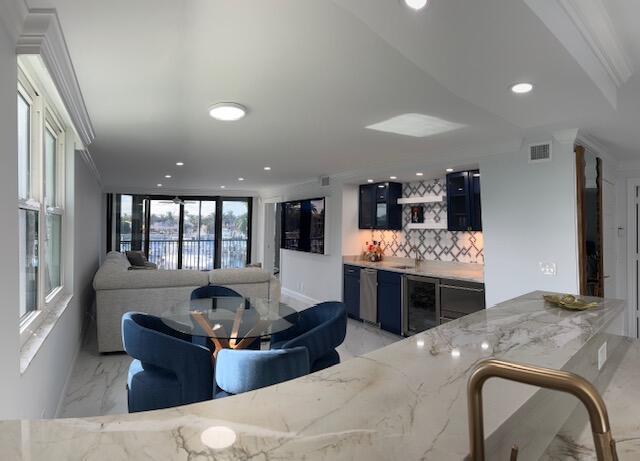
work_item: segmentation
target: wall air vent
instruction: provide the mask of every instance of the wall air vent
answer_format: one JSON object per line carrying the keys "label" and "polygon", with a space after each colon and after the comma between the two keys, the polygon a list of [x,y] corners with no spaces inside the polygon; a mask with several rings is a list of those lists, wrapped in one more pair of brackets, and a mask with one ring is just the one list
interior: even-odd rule
{"label": "wall air vent", "polygon": [[551,145],[551,142],[536,144],[529,144],[529,163],[536,163],[550,161],[552,152]]}
{"label": "wall air vent", "polygon": [[320,176],[320,183],[322,187],[326,187],[330,185],[330,177],[326,176],[322,176],[321,178]]}

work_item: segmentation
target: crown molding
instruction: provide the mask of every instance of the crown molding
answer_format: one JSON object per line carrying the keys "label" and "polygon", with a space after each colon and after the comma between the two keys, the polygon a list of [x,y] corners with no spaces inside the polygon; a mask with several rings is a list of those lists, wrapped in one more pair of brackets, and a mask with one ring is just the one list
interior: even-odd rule
{"label": "crown molding", "polygon": [[85,148],[84,150],[79,150],[78,152],[88,168],[90,172],[94,177],[100,186],[102,187],[102,178],[100,173],[89,150]]}
{"label": "crown molding", "polygon": [[577,127],[576,129],[569,129],[554,131],[553,136],[554,140],[562,144],[573,144],[578,136],[578,131]]}
{"label": "crown molding", "polygon": [[611,153],[610,149],[604,146],[595,138],[591,135],[583,132],[579,132],[576,140],[576,144],[581,145],[598,156],[602,158],[610,161],[617,165],[620,163],[617,157]]}
{"label": "crown molding", "polygon": [[24,22],[22,32],[17,41],[16,53],[20,55],[39,55],[44,63],[56,87],[80,138],[86,148],[96,137],[84,100],[70,56],[59,19],[54,9],[34,9],[29,11]]}
{"label": "crown molding", "polygon": [[0,0],[0,20],[13,40],[17,41],[22,31],[23,24],[28,12],[28,8],[24,0]]}
{"label": "crown molding", "polygon": [[633,72],[629,57],[626,54],[613,25],[609,15],[601,0],[560,0],[563,7],[583,36],[602,65],[618,87],[627,81],[631,76]]}
{"label": "crown molding", "polygon": [[631,74],[631,70],[623,50],[616,36],[607,12],[600,0],[524,0],[526,5],[531,9],[572,56],[598,88],[613,108],[617,107],[617,89]]}

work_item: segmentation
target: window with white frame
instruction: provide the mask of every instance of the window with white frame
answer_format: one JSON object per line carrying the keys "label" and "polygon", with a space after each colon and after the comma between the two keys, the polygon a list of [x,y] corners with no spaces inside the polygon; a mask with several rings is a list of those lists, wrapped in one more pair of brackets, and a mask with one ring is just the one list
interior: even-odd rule
{"label": "window with white frame", "polygon": [[19,67],[18,72],[17,107],[18,129],[18,196],[19,218],[19,282],[20,300],[19,313],[21,325],[33,317],[36,312],[54,301],[63,286],[63,264],[64,184],[65,131],[51,104]]}

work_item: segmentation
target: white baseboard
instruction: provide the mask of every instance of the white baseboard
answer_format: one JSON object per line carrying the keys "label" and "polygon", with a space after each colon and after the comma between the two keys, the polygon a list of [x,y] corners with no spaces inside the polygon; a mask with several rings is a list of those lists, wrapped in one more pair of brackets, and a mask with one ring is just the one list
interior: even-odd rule
{"label": "white baseboard", "polygon": [[321,301],[314,299],[303,294],[283,287],[281,290],[281,294],[292,298],[296,300],[309,305],[309,307],[320,303]]}
{"label": "white baseboard", "polygon": [[[76,347],[70,367],[62,389],[61,395],[56,406],[54,417],[54,419],[60,418],[60,414],[62,410],[69,385],[74,372],[76,363],[80,352],[84,343],[85,338],[91,323],[91,318],[88,319],[88,312],[84,313],[81,326],[80,340]],[[92,304],[92,308],[95,308],[95,297]]]}

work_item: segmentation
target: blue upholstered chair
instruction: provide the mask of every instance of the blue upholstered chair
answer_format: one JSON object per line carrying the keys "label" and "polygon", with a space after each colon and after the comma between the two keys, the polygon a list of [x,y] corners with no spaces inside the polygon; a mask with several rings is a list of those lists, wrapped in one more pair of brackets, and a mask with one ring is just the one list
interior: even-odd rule
{"label": "blue upholstered chair", "polygon": [[129,368],[127,386],[129,412],[135,412],[159,409],[213,399],[214,382],[211,352],[208,348],[192,343],[191,336],[175,331],[164,324],[158,317],[141,313],[129,312],[122,316],[122,337],[125,351],[134,359]]}
{"label": "blue upholstered chair", "polygon": [[191,296],[191,300],[200,299],[212,298],[217,297],[242,297],[239,293],[232,289],[227,287],[214,285],[207,285],[202,287],[198,288],[192,292]]}
{"label": "blue upholstered chair", "polygon": [[305,347],[295,347],[289,349],[260,351],[223,349],[219,351],[216,360],[216,382],[221,391],[216,394],[216,398],[242,393],[290,380],[308,374],[310,370],[308,352]]}
{"label": "blue upholstered chair", "polygon": [[271,349],[288,349],[303,346],[308,350],[311,372],[315,372],[336,364],[340,363],[339,353],[334,349],[343,343],[346,333],[347,316],[345,305],[340,302],[324,302],[300,312],[298,322],[291,328],[283,332],[274,334],[271,339]]}

